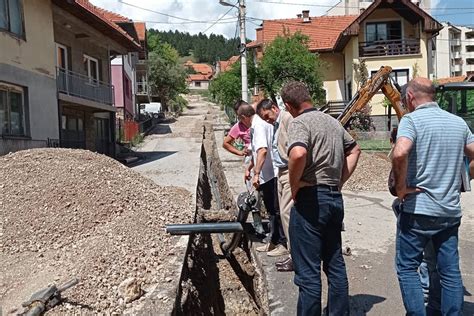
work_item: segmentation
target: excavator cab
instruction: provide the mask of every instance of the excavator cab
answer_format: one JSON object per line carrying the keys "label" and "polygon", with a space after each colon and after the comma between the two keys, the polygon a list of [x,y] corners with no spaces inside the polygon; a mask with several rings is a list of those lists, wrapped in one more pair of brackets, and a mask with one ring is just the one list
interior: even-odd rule
{"label": "excavator cab", "polygon": [[441,108],[464,119],[471,130],[474,131],[474,82],[459,82],[457,83],[449,83],[437,86],[436,89],[437,93],[436,100]]}

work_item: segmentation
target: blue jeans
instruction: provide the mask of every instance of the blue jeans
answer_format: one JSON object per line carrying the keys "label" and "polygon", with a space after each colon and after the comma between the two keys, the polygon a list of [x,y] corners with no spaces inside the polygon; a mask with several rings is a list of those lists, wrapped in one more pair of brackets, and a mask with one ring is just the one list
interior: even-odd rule
{"label": "blue jeans", "polygon": [[[427,309],[431,311],[430,315],[435,316],[440,314],[441,296],[441,291],[439,277],[436,268],[436,256],[432,241],[430,240],[425,247],[423,255],[423,260],[419,267],[418,271],[425,301],[428,303]],[[400,216],[402,205],[397,197],[392,204],[392,209],[398,219],[399,214]],[[398,227],[397,229],[397,236],[398,234]],[[431,278],[433,281],[429,282]],[[431,300],[429,298],[431,294]]]}
{"label": "blue jeans", "polygon": [[327,315],[335,315],[340,316],[349,315],[349,305],[348,282],[344,260],[341,248],[341,230],[344,214],[342,194],[329,188],[312,186],[301,188],[297,195],[295,203],[291,211],[289,229],[290,240],[292,241],[291,254],[295,272],[294,282],[299,288],[299,294],[297,308],[297,315],[321,315],[321,260],[323,263],[323,269],[328,279],[328,294]]}
{"label": "blue jeans", "polygon": [[[417,270],[422,262],[424,249],[431,239],[433,243],[434,253],[436,255],[437,269],[439,275],[441,287],[441,315],[461,315],[463,302],[463,288],[461,275],[459,267],[458,238],[458,229],[460,225],[460,218],[446,218],[418,215],[401,212],[398,218],[398,232],[396,244],[396,264],[403,302],[408,315],[412,316],[425,315],[435,315],[435,310],[425,309],[422,286]],[[432,284],[437,284],[436,280],[431,279],[435,274],[430,273],[430,295],[428,305],[433,304],[437,294],[434,288],[432,294]]]}
{"label": "blue jeans", "polygon": [[276,177],[260,185],[258,191],[262,191],[264,205],[269,214],[270,228],[270,242],[276,245],[281,244],[286,247],[286,237],[285,237],[281,220],[280,213],[278,197],[277,179]]}

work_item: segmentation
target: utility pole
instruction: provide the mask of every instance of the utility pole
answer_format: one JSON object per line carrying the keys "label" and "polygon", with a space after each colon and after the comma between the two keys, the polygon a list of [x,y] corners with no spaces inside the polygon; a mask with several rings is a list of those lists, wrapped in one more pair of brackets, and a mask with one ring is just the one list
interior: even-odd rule
{"label": "utility pole", "polygon": [[240,47],[239,47],[241,58],[241,72],[242,94],[242,100],[248,102],[248,90],[247,67],[247,59],[246,40],[245,17],[246,13],[245,0],[239,0],[239,14],[240,36]]}
{"label": "utility pole", "polygon": [[247,60],[246,41],[245,18],[246,13],[245,0],[238,0],[239,6],[234,5],[223,0],[219,0],[219,3],[224,6],[230,6],[238,8],[239,12],[238,19],[239,17],[240,35],[240,43],[239,48],[241,67],[241,74],[242,92],[241,99],[248,103],[248,90],[247,67]]}

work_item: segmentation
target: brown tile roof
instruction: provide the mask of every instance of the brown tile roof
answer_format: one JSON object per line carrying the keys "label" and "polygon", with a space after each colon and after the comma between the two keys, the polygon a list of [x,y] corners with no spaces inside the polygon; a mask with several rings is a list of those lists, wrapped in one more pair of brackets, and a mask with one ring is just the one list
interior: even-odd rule
{"label": "brown tile roof", "polygon": [[311,17],[309,22],[303,22],[302,18],[267,20],[263,20],[262,33],[262,41],[258,42],[254,41],[246,45],[249,47],[254,47],[272,42],[278,35],[282,35],[288,31],[290,35],[299,31],[303,34],[309,36],[309,50],[314,51],[333,50],[342,31],[344,31],[357,17],[357,15],[348,15],[346,16],[331,16]]}
{"label": "brown tile roof", "polygon": [[144,22],[134,22],[135,28],[137,32],[138,37],[140,41],[145,41],[146,39],[146,23]]}
{"label": "brown tile roof", "polygon": [[61,0],[53,0],[54,4],[71,13],[97,29],[105,35],[113,39],[117,42],[131,51],[140,49],[142,47],[132,37],[113,21],[108,18],[113,17],[122,19],[128,19],[124,17],[96,6],[90,3],[89,0],[71,0],[67,1]]}
{"label": "brown tile roof", "polygon": [[240,59],[240,56],[236,55],[238,56],[232,56],[229,60],[223,61],[219,61],[218,64],[219,62],[220,71],[224,72],[228,70],[230,67],[231,66]]}
{"label": "brown tile roof", "polygon": [[440,78],[436,80],[439,85],[444,84],[458,82],[462,82],[467,80],[467,76],[463,75],[461,76],[450,77],[444,78]]}

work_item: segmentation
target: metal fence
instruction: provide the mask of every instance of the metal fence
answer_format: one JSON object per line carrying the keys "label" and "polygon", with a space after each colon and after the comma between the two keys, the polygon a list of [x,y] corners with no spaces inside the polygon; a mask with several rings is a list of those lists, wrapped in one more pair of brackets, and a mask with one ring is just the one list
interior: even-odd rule
{"label": "metal fence", "polygon": [[383,56],[416,54],[420,54],[420,39],[402,39],[400,40],[384,40],[369,42],[361,42],[359,45],[359,57]]}
{"label": "metal fence", "polygon": [[84,75],[60,68],[57,68],[57,83],[58,91],[65,94],[110,105],[113,105],[114,101],[114,91],[112,85],[92,78]]}

